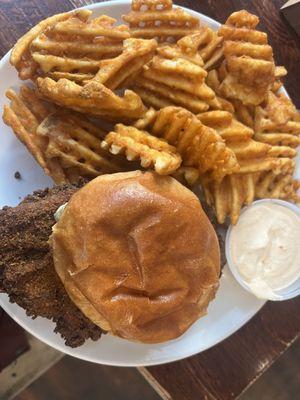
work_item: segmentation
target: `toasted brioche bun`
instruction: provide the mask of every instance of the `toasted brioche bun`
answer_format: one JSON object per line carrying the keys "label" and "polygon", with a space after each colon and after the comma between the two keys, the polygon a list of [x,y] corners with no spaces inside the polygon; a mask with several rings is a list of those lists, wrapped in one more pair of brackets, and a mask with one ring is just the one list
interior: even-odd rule
{"label": "toasted brioche bun", "polygon": [[180,336],[200,317],[205,314],[209,303],[214,298],[218,285],[220,270],[220,258],[218,241],[214,230],[202,208],[198,199],[193,193],[171,177],[165,177],[149,172],[136,171],[99,176],[73,195],[59,221],[54,227],[51,239],[55,268],[72,300],[87,317],[103,329],[123,338],[146,343],[154,343],[163,342]]}

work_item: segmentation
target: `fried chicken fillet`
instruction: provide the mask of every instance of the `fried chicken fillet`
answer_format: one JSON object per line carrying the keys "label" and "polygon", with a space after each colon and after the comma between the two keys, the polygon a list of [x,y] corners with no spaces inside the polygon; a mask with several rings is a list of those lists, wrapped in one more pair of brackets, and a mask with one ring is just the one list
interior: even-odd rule
{"label": "fried chicken fillet", "polygon": [[48,243],[52,227],[55,223],[54,214],[58,207],[66,202],[78,188],[74,186],[62,186],[36,192],[32,195],[28,196],[15,208],[5,207],[0,211],[0,291],[7,293],[11,301],[16,303],[27,311],[25,312],[34,318],[40,316],[53,320],[56,324],[55,332],[60,333],[68,346],[75,347],[82,345],[89,338],[95,340],[99,339],[102,333],[101,329],[86,318],[70,299],[55,271]]}
{"label": "fried chicken fillet", "polygon": [[[55,331],[61,335],[68,346],[75,347],[82,345],[87,339],[98,340],[101,336],[102,330],[83,315],[70,299],[55,270],[48,241],[52,228],[55,223],[54,214],[59,206],[67,202],[70,198],[83,184],[82,182],[75,186],[65,185],[38,191],[28,196],[16,207],[4,207],[0,212],[0,291],[8,294],[11,302],[14,302],[26,310],[26,314],[34,318],[38,316],[47,318],[56,323]],[[221,251],[221,266],[225,263],[224,241],[222,236],[222,228],[218,225],[213,212],[207,205],[203,204],[204,209],[207,214],[217,233]]]}

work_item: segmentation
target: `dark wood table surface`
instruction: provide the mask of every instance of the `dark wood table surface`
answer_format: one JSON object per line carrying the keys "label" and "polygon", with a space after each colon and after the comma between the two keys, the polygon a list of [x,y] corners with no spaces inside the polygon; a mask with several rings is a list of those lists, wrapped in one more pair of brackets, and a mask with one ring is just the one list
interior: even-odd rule
{"label": "dark wood table surface", "polygon": [[0,308],[0,344],[1,342],[0,351],[0,375],[2,370],[16,360],[21,354],[25,352],[29,349],[29,345],[26,336],[25,332],[20,325],[19,325],[14,321]]}
{"label": "dark wood table surface", "polygon": [[[211,349],[182,361],[165,365],[142,369],[144,375],[160,393],[162,397],[167,399],[192,400],[212,399],[227,400],[234,399],[257,379],[300,335],[300,297],[292,300],[280,303],[267,303],[259,313],[247,324],[234,335]],[[255,13],[261,18],[261,29],[266,31],[269,35],[269,39],[274,49],[277,65],[283,64],[287,67],[289,74],[285,82],[286,88],[298,107],[300,107],[300,40],[281,16],[279,10],[285,0],[251,0],[185,0],[176,3],[201,12],[221,22],[232,12],[243,8]],[[0,58],[8,51],[19,37],[40,20],[53,14],[95,2],[86,0],[0,0]]]}

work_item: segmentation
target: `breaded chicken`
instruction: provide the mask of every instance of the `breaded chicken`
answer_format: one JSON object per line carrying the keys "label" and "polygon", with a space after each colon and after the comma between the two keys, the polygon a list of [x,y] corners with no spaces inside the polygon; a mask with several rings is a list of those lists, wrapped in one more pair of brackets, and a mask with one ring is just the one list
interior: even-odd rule
{"label": "breaded chicken", "polygon": [[35,317],[40,316],[53,320],[56,324],[55,332],[60,333],[68,346],[75,347],[82,345],[89,338],[95,340],[99,339],[102,333],[101,329],[86,318],[70,299],[55,271],[48,243],[52,227],[55,223],[54,214],[58,207],[68,201],[71,196],[79,188],[72,186],[62,186],[36,192],[32,195],[28,196],[15,208],[5,207],[0,211],[0,291],[7,293],[11,301],[24,308],[29,316]]}

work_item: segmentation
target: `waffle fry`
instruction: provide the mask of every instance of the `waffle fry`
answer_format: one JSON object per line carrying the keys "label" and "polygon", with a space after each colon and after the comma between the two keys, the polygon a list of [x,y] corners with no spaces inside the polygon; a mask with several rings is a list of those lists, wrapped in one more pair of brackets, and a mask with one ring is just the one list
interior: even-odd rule
{"label": "waffle fry", "polygon": [[234,107],[232,103],[224,98],[223,98],[220,90],[221,82],[217,70],[214,69],[209,71],[207,76],[206,79],[206,83],[216,94],[217,99],[220,105],[220,109],[232,113],[234,113]]}
{"label": "waffle fry", "polygon": [[79,82],[93,78],[99,67],[99,62],[104,59],[114,57],[120,54],[123,48],[122,44],[123,40],[130,37],[129,30],[125,25],[119,26],[114,26],[116,20],[107,16],[101,16],[90,21],[88,20],[91,14],[90,10],[80,10],[74,12],[59,14],[42,21],[21,38],[14,47],[11,57],[11,64],[18,68],[20,79],[34,79],[38,76],[48,76],[56,80],[61,78],[65,78]]}
{"label": "waffle fry", "polygon": [[203,124],[208,126],[216,130],[225,141],[226,143],[233,142],[247,142],[254,134],[253,130],[250,128],[237,121],[234,117],[230,112],[226,111],[214,110],[216,111],[210,111],[203,113],[197,115]]}
{"label": "waffle fry", "polygon": [[224,38],[224,42],[223,46],[226,63],[227,74],[221,85],[220,89],[223,95],[227,98],[239,99],[244,105],[259,105],[265,98],[268,91],[275,82],[275,67],[272,48],[267,43],[267,35],[255,29],[259,21],[258,17],[249,13],[245,10],[241,10],[230,15],[225,24],[219,30],[219,35]]}
{"label": "waffle fry", "polygon": [[256,133],[255,136],[255,140],[265,143],[271,144],[272,145],[287,146],[291,148],[297,148],[300,144],[300,142],[299,137],[294,135],[290,133],[286,133],[282,132],[283,128],[282,126],[281,131],[278,132],[272,133],[273,132]]}
{"label": "waffle fry", "polygon": [[[82,10],[56,15],[41,22],[19,40],[12,51],[11,63],[18,70],[20,79],[32,79],[38,88],[36,92],[24,85],[18,94],[11,90],[6,93],[11,105],[4,107],[3,118],[44,169],[57,183],[77,182],[80,177],[92,178],[101,174],[141,168],[152,168],[161,175],[170,174],[188,187],[200,182],[207,202],[214,207],[219,223],[224,223],[228,216],[234,225],[239,217],[243,205],[252,203],[255,198],[278,198],[299,202],[300,181],[294,180],[296,149],[300,144],[300,117],[293,103],[278,91],[287,72],[283,66],[275,66],[272,49],[268,44],[267,34],[256,30],[259,18],[244,10],[232,13],[217,33],[206,26],[200,26],[199,20],[178,7],[173,7],[172,0],[133,0],[130,12],[121,18],[130,26],[116,25],[116,20],[107,16],[90,19],[91,11]],[[111,121],[105,131],[77,112]],[[132,88],[120,95],[113,90]]]}
{"label": "waffle fry", "polygon": [[106,133],[97,126],[91,123],[83,116],[72,115],[64,110],[59,110],[54,106],[39,99],[34,91],[26,86],[22,86],[19,95],[11,89],[7,91],[7,96],[11,101],[10,106],[5,106],[3,117],[5,123],[11,126],[17,136],[25,145],[48,175],[58,184],[78,181],[81,176],[92,178],[103,173],[120,171],[129,168],[129,164],[112,156],[101,148],[101,139]]}
{"label": "waffle fry", "polygon": [[292,174],[285,174],[276,175],[271,172],[267,172],[260,175],[259,180],[256,186],[255,194],[256,198],[261,198],[259,199],[268,198],[282,199],[292,201],[296,203],[300,203],[300,197],[299,193],[300,185],[300,180],[294,180]]}
{"label": "waffle fry", "polygon": [[229,216],[232,224],[236,224],[238,220],[243,205],[247,205],[252,203],[255,197],[255,189],[256,183],[259,177],[259,173],[252,173],[250,174],[234,174],[227,176],[220,182],[203,180],[202,184],[205,197],[208,204],[214,207],[217,219],[220,224],[225,223],[227,216]]}
{"label": "waffle fry", "polygon": [[157,115],[157,112],[153,107],[149,108],[143,116],[143,117],[137,120],[133,125],[136,128],[140,130],[148,130],[149,126],[150,128],[152,127]]}
{"label": "waffle fry", "polygon": [[271,146],[267,144],[261,143],[251,139],[250,139],[244,142],[233,142],[227,143],[227,145],[235,154],[240,163],[241,160],[256,159],[257,159],[265,157],[270,154]]}
{"label": "waffle fry", "polygon": [[160,44],[157,49],[157,54],[164,58],[169,59],[173,59],[175,60],[179,58],[187,60],[201,67],[205,66],[204,65],[204,62],[202,58],[199,53],[195,52],[190,52],[184,51],[176,44]]}
{"label": "waffle fry", "polygon": [[239,166],[240,164],[239,172],[244,174],[258,172],[269,171],[273,171],[274,174],[278,175],[282,173],[286,174],[287,173],[293,173],[295,169],[295,161],[287,157],[282,157],[278,158],[269,156],[267,157],[248,159],[249,160],[243,159],[239,160]]}
{"label": "waffle fry", "polygon": [[172,176],[184,185],[191,187],[198,183],[200,176],[199,170],[195,168],[191,167],[184,167],[182,166],[173,173]]}
{"label": "waffle fry", "polygon": [[123,97],[120,97],[102,84],[94,80],[92,80],[82,87],[74,82],[67,79],[61,79],[56,82],[50,78],[37,78],[37,86],[42,96],[47,99],[61,106],[69,108],[76,111],[88,114],[92,116],[101,116],[108,119],[125,120],[137,119],[141,117],[146,110],[139,96],[132,91],[126,90]]}
{"label": "waffle fry", "polygon": [[223,49],[222,44],[223,38],[217,35],[217,33],[210,28],[206,26],[201,26],[198,32],[194,34],[186,36],[180,39],[177,44],[183,53],[194,55],[199,55],[204,63],[203,68],[207,70],[214,68],[215,66],[219,64],[223,57]]}
{"label": "waffle fry", "polygon": [[207,73],[202,67],[184,58],[171,59],[160,56],[155,56],[149,64],[145,66],[141,75],[135,79],[133,88],[139,94],[146,105],[156,108],[160,108],[171,105],[178,105],[186,108],[194,113],[205,111],[210,107],[219,109],[220,105],[213,90],[206,85],[204,81]]}
{"label": "waffle fry", "polygon": [[269,152],[269,155],[273,157],[282,157],[295,158],[297,155],[297,150],[288,146],[284,146],[280,145],[281,146],[271,146],[271,148]]}
{"label": "waffle fry", "polygon": [[[288,147],[295,150],[300,144],[300,115],[289,98],[282,94],[275,95],[274,93],[269,92],[266,104],[256,107],[255,118],[255,140],[265,143],[268,143],[274,146],[283,146],[282,152],[288,150],[283,148]],[[289,154],[293,154],[292,150]]]}
{"label": "waffle fry", "polygon": [[288,149],[279,149],[266,143],[261,143],[251,138],[253,135],[253,130],[239,122],[235,119],[233,115],[227,112],[216,110],[196,115],[206,125],[216,130],[225,141],[226,145],[235,155],[239,164],[239,173],[245,174],[264,171],[274,170],[274,173],[279,174],[285,172],[292,171],[294,167],[294,162],[289,158],[291,154]]}
{"label": "waffle fry", "polygon": [[260,106],[256,108],[256,116],[255,127],[256,131],[273,128],[276,126],[280,126],[285,125],[289,122],[290,129],[295,133],[300,133],[300,124],[296,123],[300,121],[300,116],[291,100],[283,94],[277,94],[277,95],[270,91],[267,98],[265,104]]}
{"label": "waffle fry", "polygon": [[24,80],[33,78],[36,74],[38,66],[33,59],[31,55],[30,47],[33,40],[44,31],[48,29],[52,25],[65,20],[72,17],[77,18],[83,21],[87,21],[91,13],[89,10],[81,10],[75,12],[58,14],[48,18],[42,21],[30,30],[23,36],[19,39],[13,48],[10,59],[10,63],[17,69],[19,73],[19,77]]}
{"label": "waffle fry", "polygon": [[232,100],[233,105],[234,105],[236,119],[252,129],[254,129],[255,109],[255,107],[251,105],[244,105],[241,101],[237,100]]}
{"label": "waffle fry", "polygon": [[228,111],[235,115],[236,119],[245,125],[253,129],[254,129],[254,120],[255,106],[251,105],[244,105],[240,100],[234,99],[227,100],[222,98],[221,87],[221,83],[225,78],[227,73],[224,62],[219,69],[214,69],[209,71],[206,81],[209,87],[211,87],[219,97],[218,96],[219,101],[221,99],[223,103],[222,106],[222,110]]}
{"label": "waffle fry", "polygon": [[[223,102],[222,106],[222,110],[228,111],[235,114],[236,119],[245,125],[253,129],[254,129],[255,110],[255,106],[251,105],[245,105],[239,100],[235,99],[231,99],[230,102],[222,98],[221,89],[220,91],[222,73],[226,75],[226,69],[225,72],[223,68],[219,70],[214,69],[209,72],[207,77],[206,82],[215,92],[219,96],[218,99]],[[275,67],[275,77],[279,79],[281,77],[285,75],[286,71],[284,67]],[[273,86],[272,90],[275,90],[276,81]]]}
{"label": "waffle fry", "polygon": [[282,86],[283,85],[281,79],[285,77],[287,75],[287,71],[285,67],[281,66],[276,66],[275,69],[275,81],[271,89],[274,93],[278,92],[278,91]]}
{"label": "waffle fry", "polygon": [[126,126],[122,124],[117,124],[114,131],[107,134],[102,144],[102,148],[109,151],[113,154],[125,154],[128,160],[136,160],[140,158],[141,166],[145,168],[154,168],[157,173],[161,175],[167,175],[171,174],[178,169],[181,163],[181,158],[174,147],[164,141],[157,138],[144,131],[139,130],[134,127]]}
{"label": "waffle fry", "polygon": [[46,143],[44,153],[47,159],[58,159],[66,175],[73,182],[77,182],[80,177],[84,177],[93,178],[101,174],[118,172],[126,169],[126,165],[113,157],[101,147],[101,139],[105,136],[105,132],[81,116],[78,116],[57,112],[50,115],[44,119],[37,129],[37,135],[42,138]]}
{"label": "waffle fry", "polygon": [[104,60],[99,63],[99,70],[94,79],[112,90],[127,86],[136,76],[141,70],[143,66],[151,60],[154,54],[157,44],[156,40],[132,39],[126,39],[124,42],[124,49],[120,56],[113,58],[115,59]]}
{"label": "waffle fry", "polygon": [[168,107],[158,111],[156,119],[152,129],[152,133],[157,136],[161,136],[171,144],[175,146],[182,157],[184,166],[194,167],[198,169],[200,174],[208,172],[216,179],[220,179],[225,175],[234,172],[238,167],[237,161],[233,152],[226,146],[224,141],[216,131],[203,125],[197,117],[185,109],[177,107]]}
{"label": "waffle fry", "polygon": [[174,42],[182,37],[195,32],[199,26],[199,20],[180,8],[173,8],[172,0],[132,0],[131,8],[131,12],[121,17],[125,22],[129,23],[131,36],[139,38],[153,38],[160,42]]}
{"label": "waffle fry", "polygon": [[17,137],[26,147],[43,169],[47,175],[52,176],[55,182],[59,184],[67,182],[67,179],[57,159],[54,158],[50,160],[45,157],[44,152],[45,143],[42,139],[38,137],[36,132],[38,127],[42,120],[56,109],[50,104],[41,101],[37,96],[34,90],[31,89],[27,86],[23,85],[18,94],[11,89],[6,92],[6,96],[10,101],[10,106],[4,105],[3,120],[7,125],[11,127]]}
{"label": "waffle fry", "polygon": [[232,224],[236,224],[238,220],[241,210],[244,205],[250,205],[255,199],[272,198],[284,199],[298,203],[300,202],[299,192],[300,186],[300,181],[293,179],[293,173],[276,174],[272,171],[266,171],[262,172],[254,172],[246,174],[234,174],[227,176],[220,182],[205,180],[201,181],[206,201],[210,205],[214,207],[218,222],[222,224],[229,215]]}
{"label": "waffle fry", "polygon": [[[264,112],[267,117],[273,122],[277,125],[283,125],[287,123],[291,119],[295,116],[297,116],[297,111],[294,105],[290,99],[283,94],[284,93],[275,95],[274,93],[270,91],[267,98],[266,104],[264,108]],[[262,121],[257,121],[258,125],[262,123]],[[258,107],[258,109],[262,109],[262,107]],[[300,117],[299,120],[300,122]]]}

